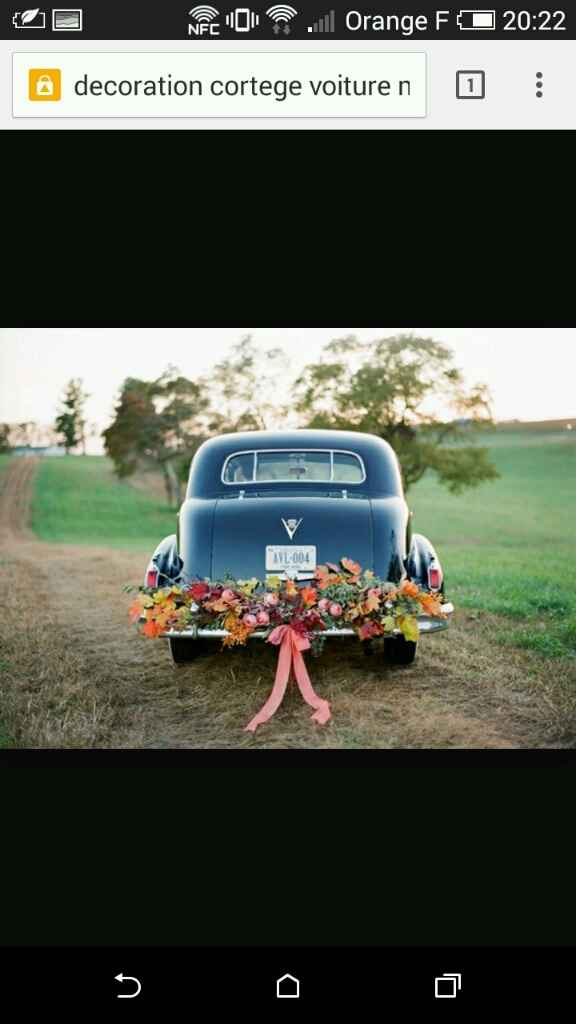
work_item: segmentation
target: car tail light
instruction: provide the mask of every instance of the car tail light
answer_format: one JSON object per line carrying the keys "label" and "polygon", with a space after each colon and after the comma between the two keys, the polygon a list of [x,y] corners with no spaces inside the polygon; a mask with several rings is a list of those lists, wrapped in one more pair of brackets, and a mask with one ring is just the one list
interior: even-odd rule
{"label": "car tail light", "polygon": [[151,568],[147,570],[146,577],[146,587],[153,588],[157,587],[158,584],[159,572],[157,568]]}
{"label": "car tail light", "polygon": [[440,568],[436,566],[431,566],[428,570],[428,585],[431,590],[439,590],[442,582],[442,576]]}

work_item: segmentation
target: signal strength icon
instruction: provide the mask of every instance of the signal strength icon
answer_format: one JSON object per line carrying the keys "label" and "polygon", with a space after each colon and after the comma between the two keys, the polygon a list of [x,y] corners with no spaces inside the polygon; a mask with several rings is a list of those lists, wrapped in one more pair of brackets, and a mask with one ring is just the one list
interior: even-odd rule
{"label": "signal strength icon", "polygon": [[290,32],[289,22],[298,14],[297,10],[290,5],[286,4],[276,4],[266,10],[266,15],[274,22],[273,31],[277,36],[281,31],[287,36]]}
{"label": "signal strength icon", "polygon": [[316,33],[333,34],[335,31],[335,10],[334,8],[307,28],[308,33]]}

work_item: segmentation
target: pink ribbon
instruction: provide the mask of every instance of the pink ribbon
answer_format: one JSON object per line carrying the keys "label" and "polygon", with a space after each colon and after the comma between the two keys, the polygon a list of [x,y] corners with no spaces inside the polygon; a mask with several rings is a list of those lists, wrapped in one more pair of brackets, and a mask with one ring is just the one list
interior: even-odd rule
{"label": "pink ribbon", "polygon": [[245,728],[245,731],[255,732],[258,726],[268,721],[274,714],[282,703],[290,676],[290,670],[292,669],[300,691],[305,701],[316,710],[311,719],[319,724],[325,724],[331,719],[330,702],[318,697],[313,689],[301,651],[310,648],[310,641],[289,625],[280,625],[272,631],[267,642],[280,646],[275,682],[271,694],[262,708]]}

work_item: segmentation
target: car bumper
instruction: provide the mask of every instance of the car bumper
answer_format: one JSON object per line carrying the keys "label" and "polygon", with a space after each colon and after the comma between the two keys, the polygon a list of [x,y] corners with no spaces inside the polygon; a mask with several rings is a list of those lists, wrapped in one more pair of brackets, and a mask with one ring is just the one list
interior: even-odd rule
{"label": "car bumper", "polygon": [[[193,627],[180,631],[171,630],[160,635],[164,638],[211,639],[224,639],[228,634],[228,630],[220,628],[204,628]],[[442,605],[442,611],[448,617],[443,619],[435,618],[424,615],[418,616],[419,634],[424,635],[448,629],[449,619],[454,610],[453,604],[449,602]],[[322,631],[321,635],[327,638],[336,637],[357,636],[356,631],[350,627],[333,628]],[[266,639],[266,632],[259,630],[254,630],[250,635],[249,639]],[[395,629],[394,634],[400,634],[401,630]]]}

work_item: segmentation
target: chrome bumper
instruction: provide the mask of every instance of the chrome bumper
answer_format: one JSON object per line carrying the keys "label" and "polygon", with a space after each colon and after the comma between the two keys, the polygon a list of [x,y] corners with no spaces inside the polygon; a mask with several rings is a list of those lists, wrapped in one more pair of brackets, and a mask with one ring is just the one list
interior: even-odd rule
{"label": "chrome bumper", "polygon": [[[188,629],[180,631],[171,630],[161,634],[161,638],[216,639],[224,639],[228,634],[228,630],[219,628],[199,628],[195,626]],[[448,619],[436,619],[422,614],[418,619],[420,635],[424,635],[443,630],[448,629]],[[350,627],[333,628],[322,631],[321,636],[328,637],[357,636],[356,631]],[[266,633],[255,629],[250,635],[249,639],[265,639]],[[442,605],[442,611],[449,616],[454,610],[454,605],[450,602]],[[397,636],[401,631],[397,629],[393,631]]]}

